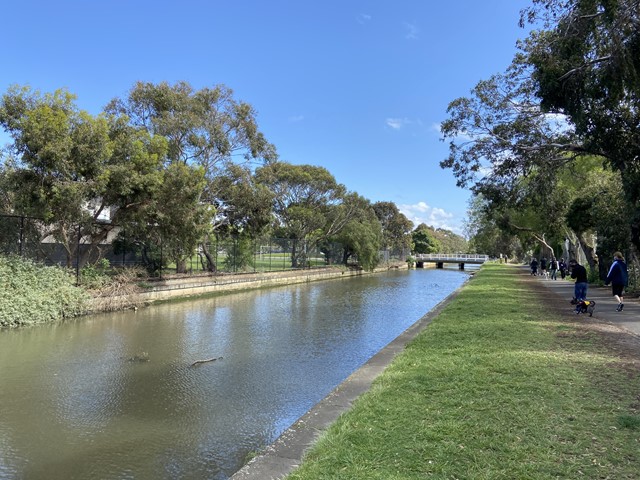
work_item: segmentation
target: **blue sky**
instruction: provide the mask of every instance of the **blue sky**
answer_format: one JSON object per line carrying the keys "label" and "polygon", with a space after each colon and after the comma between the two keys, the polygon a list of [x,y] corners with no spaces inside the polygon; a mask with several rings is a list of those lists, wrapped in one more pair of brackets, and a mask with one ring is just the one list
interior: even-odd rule
{"label": "blue sky", "polygon": [[[515,52],[515,41],[526,33],[517,26],[520,10],[531,2],[524,0],[462,0],[445,2],[434,0],[226,0],[186,0],[169,2],[164,0],[22,0],[2,2],[3,40],[0,49],[0,92],[4,93],[11,84],[28,85],[45,93],[64,87],[77,95],[77,106],[96,115],[112,97],[124,97],[136,81],[173,83],[183,80],[198,88],[223,84],[233,89],[235,98],[249,103],[258,111],[258,125],[269,141],[275,144],[283,162],[324,166],[346,187],[373,201],[393,201],[416,225],[421,222],[461,233],[470,193],[457,187],[451,171],[441,169],[438,164],[447,154],[447,145],[439,140],[438,124],[446,118],[446,105],[457,97],[466,96],[478,81],[506,69]],[[0,132],[4,144],[8,138]]]}

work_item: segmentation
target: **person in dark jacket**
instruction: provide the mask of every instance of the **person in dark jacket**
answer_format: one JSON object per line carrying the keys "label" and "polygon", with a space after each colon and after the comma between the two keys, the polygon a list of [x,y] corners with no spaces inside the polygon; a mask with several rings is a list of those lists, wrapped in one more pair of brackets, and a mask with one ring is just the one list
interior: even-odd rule
{"label": "person in dark jacket", "polygon": [[624,307],[624,300],[623,296],[624,290],[628,283],[628,276],[627,267],[621,252],[614,252],[614,261],[611,266],[605,281],[605,285],[612,284],[612,293],[614,297],[618,302],[617,311],[622,311]]}
{"label": "person in dark jacket", "polygon": [[561,258],[558,264],[558,267],[560,271],[561,277],[564,280],[566,276],[567,272],[567,265],[563,258]]}
{"label": "person in dark jacket", "polygon": [[534,257],[533,256],[530,263],[531,271],[531,275],[537,275],[538,266],[538,262],[536,258]]}
{"label": "person in dark jacket", "polygon": [[576,301],[579,302],[586,299],[587,294],[588,284],[587,272],[584,266],[580,265],[575,259],[571,259],[569,263],[570,267],[571,275],[570,275],[572,279],[575,279],[574,294]]}

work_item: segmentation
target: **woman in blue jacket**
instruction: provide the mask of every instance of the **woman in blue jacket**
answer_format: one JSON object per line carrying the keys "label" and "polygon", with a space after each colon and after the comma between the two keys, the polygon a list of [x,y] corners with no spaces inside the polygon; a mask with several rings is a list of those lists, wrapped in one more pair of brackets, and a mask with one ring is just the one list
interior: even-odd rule
{"label": "woman in blue jacket", "polygon": [[622,311],[624,307],[623,298],[624,289],[628,283],[628,278],[627,267],[621,252],[614,252],[614,261],[609,271],[605,281],[605,285],[612,284],[612,293],[614,297],[618,302],[617,311]]}

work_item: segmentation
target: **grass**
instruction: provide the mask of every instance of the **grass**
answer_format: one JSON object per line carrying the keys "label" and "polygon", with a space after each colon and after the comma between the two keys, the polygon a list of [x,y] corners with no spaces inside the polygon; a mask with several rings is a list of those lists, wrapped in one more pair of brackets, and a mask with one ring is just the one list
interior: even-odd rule
{"label": "grass", "polygon": [[640,418],[638,411],[640,380],[637,368],[630,368],[594,334],[584,334],[577,323],[541,307],[546,300],[525,285],[522,276],[512,274],[514,267],[493,264],[484,266],[450,305],[424,330],[355,403],[352,409],[340,417],[307,454],[302,464],[288,479],[496,479],[638,479],[640,470]]}
{"label": "grass", "polygon": [[[250,272],[260,272],[279,271],[292,269],[291,264],[291,257],[290,253],[272,253],[268,254],[257,254],[251,255],[251,263],[241,268],[235,268],[232,260],[228,266],[225,261],[226,257],[223,255],[216,256],[217,264],[218,271],[229,272],[243,271]],[[193,272],[203,271],[200,256],[194,255],[186,261],[187,268]],[[325,258],[317,257],[310,257],[304,267],[309,267],[326,266]],[[163,273],[168,274],[175,273],[176,266],[175,262],[169,262],[163,269]]]}

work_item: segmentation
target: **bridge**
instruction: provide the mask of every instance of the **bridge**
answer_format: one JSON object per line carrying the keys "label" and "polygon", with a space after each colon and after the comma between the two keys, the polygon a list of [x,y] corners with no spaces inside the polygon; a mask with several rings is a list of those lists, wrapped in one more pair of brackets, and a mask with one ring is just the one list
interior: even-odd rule
{"label": "bridge", "polygon": [[415,254],[416,268],[424,268],[424,262],[436,263],[436,268],[443,268],[445,263],[457,263],[460,270],[463,270],[465,264],[482,264],[490,259],[488,255],[472,254],[439,254]]}

